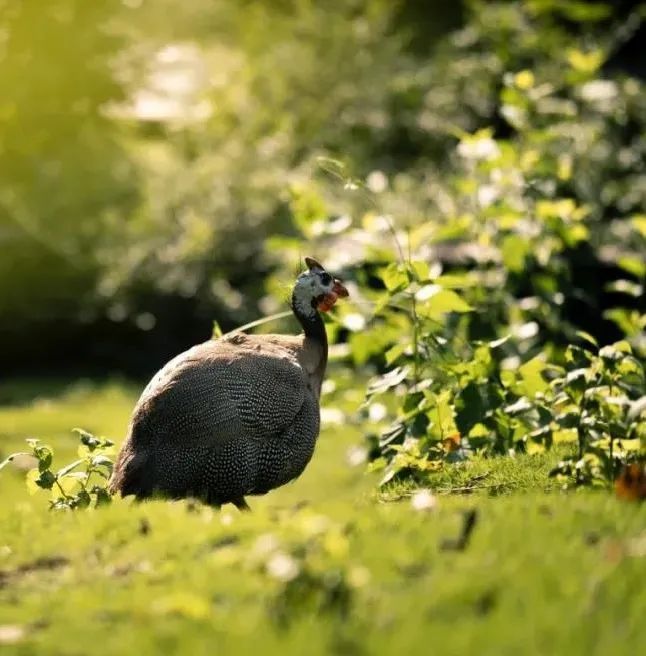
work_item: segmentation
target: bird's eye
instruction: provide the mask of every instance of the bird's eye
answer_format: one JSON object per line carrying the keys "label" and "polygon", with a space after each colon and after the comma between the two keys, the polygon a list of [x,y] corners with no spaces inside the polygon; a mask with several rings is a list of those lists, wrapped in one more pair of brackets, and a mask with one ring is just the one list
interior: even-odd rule
{"label": "bird's eye", "polygon": [[320,274],[320,280],[323,285],[329,285],[332,280],[332,277],[327,273],[325,272]]}

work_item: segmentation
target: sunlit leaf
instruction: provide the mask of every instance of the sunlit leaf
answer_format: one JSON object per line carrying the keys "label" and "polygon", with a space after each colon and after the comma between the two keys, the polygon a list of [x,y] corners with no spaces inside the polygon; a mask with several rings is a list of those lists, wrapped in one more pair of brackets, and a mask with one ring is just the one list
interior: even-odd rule
{"label": "sunlit leaf", "polygon": [[381,277],[387,289],[391,292],[398,291],[406,287],[409,283],[409,277],[405,267],[397,263],[391,263],[386,268],[381,271]]}
{"label": "sunlit leaf", "polygon": [[429,285],[424,287],[417,293],[416,297],[421,301],[418,305],[417,311],[420,316],[436,319],[440,319],[445,314],[451,312],[463,313],[472,311],[474,309],[455,292],[451,290],[444,289],[438,285]]}
{"label": "sunlit leaf", "polygon": [[539,392],[544,392],[550,387],[541,375],[546,367],[545,362],[539,358],[535,357],[519,367],[519,373],[521,377],[523,387],[527,395],[533,396]]}

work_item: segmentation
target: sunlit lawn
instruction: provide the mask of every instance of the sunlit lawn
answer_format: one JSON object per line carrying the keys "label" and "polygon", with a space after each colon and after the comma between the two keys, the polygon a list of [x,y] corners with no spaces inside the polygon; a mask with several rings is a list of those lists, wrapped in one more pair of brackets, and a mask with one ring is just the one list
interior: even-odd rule
{"label": "sunlit lawn", "polygon": [[[373,654],[628,654],[635,656],[646,642],[646,506],[621,502],[604,493],[564,494],[547,486],[548,457],[482,461],[438,480],[439,489],[466,488],[472,480],[483,488],[474,494],[438,494],[433,509],[416,510],[405,493],[398,502],[381,503],[374,493],[375,478],[348,464],[347,450],[361,439],[357,425],[334,424],[325,426],[313,461],[300,480],[262,498],[250,498],[253,514],[241,514],[231,507],[218,512],[189,502],[133,504],[120,500],[106,510],[73,513],[48,513],[46,496],[28,496],[21,471],[11,468],[0,473],[0,652],[10,654],[212,654],[216,653]],[[60,465],[73,458],[77,441],[69,430],[77,425],[115,440],[122,439],[139,386],[120,383],[39,383],[33,381],[0,386],[0,456],[23,447],[23,437],[36,436],[53,445]],[[477,510],[475,528],[461,550],[456,543],[469,510]],[[325,403],[344,409],[355,401],[332,395]]]}

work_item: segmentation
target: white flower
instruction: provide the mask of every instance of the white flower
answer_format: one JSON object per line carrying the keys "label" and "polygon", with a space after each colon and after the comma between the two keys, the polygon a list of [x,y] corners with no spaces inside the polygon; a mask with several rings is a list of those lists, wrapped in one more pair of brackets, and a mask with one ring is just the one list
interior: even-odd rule
{"label": "white flower", "polygon": [[347,452],[346,459],[349,465],[353,467],[359,466],[363,464],[367,459],[367,451],[365,447],[357,446],[351,446]]}
{"label": "white flower", "polygon": [[366,321],[362,314],[356,313],[351,313],[346,315],[343,319],[343,323],[345,327],[349,330],[353,332],[359,332],[366,326]]}
{"label": "white flower", "polygon": [[606,101],[616,98],[618,94],[618,89],[616,83],[610,80],[593,80],[583,85],[580,91],[580,95],[584,100],[593,102]]}
{"label": "white flower", "polygon": [[477,138],[468,138],[460,142],[457,148],[458,154],[466,159],[486,160],[490,160],[494,159],[500,155],[500,150],[498,145],[495,140],[489,137],[481,137]]}
{"label": "white flower", "polygon": [[300,569],[298,562],[291,556],[282,552],[278,552],[271,557],[267,563],[267,571],[269,575],[284,582],[287,582],[292,580],[298,576]]}
{"label": "white flower", "polygon": [[374,422],[378,422],[382,420],[386,417],[387,413],[387,409],[385,405],[381,403],[375,402],[370,405],[369,410],[369,416],[370,420]]}
{"label": "white flower", "polygon": [[417,511],[429,511],[434,509],[437,504],[437,500],[430,490],[423,489],[416,492],[411,499],[411,506]]}
{"label": "white flower", "polygon": [[388,184],[388,178],[383,172],[379,170],[375,170],[370,173],[367,177],[366,182],[368,188],[374,193],[381,193],[387,188]]}
{"label": "white flower", "polygon": [[321,408],[321,423],[328,425],[339,425],[343,424],[345,420],[345,416],[343,412],[336,408]]}
{"label": "white flower", "polygon": [[254,543],[253,552],[259,556],[264,556],[276,550],[279,545],[278,539],[272,533],[266,533],[259,536]]}

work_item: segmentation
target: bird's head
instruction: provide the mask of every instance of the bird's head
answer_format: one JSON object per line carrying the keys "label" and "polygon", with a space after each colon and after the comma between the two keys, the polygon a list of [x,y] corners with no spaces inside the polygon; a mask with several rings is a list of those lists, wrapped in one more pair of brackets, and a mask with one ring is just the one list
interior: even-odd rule
{"label": "bird's head", "polygon": [[332,308],[338,299],[349,295],[347,290],[340,280],[329,274],[320,263],[313,258],[307,256],[305,260],[308,270],[299,275],[294,286],[293,301],[300,314],[307,316],[313,315],[317,310],[327,312]]}

